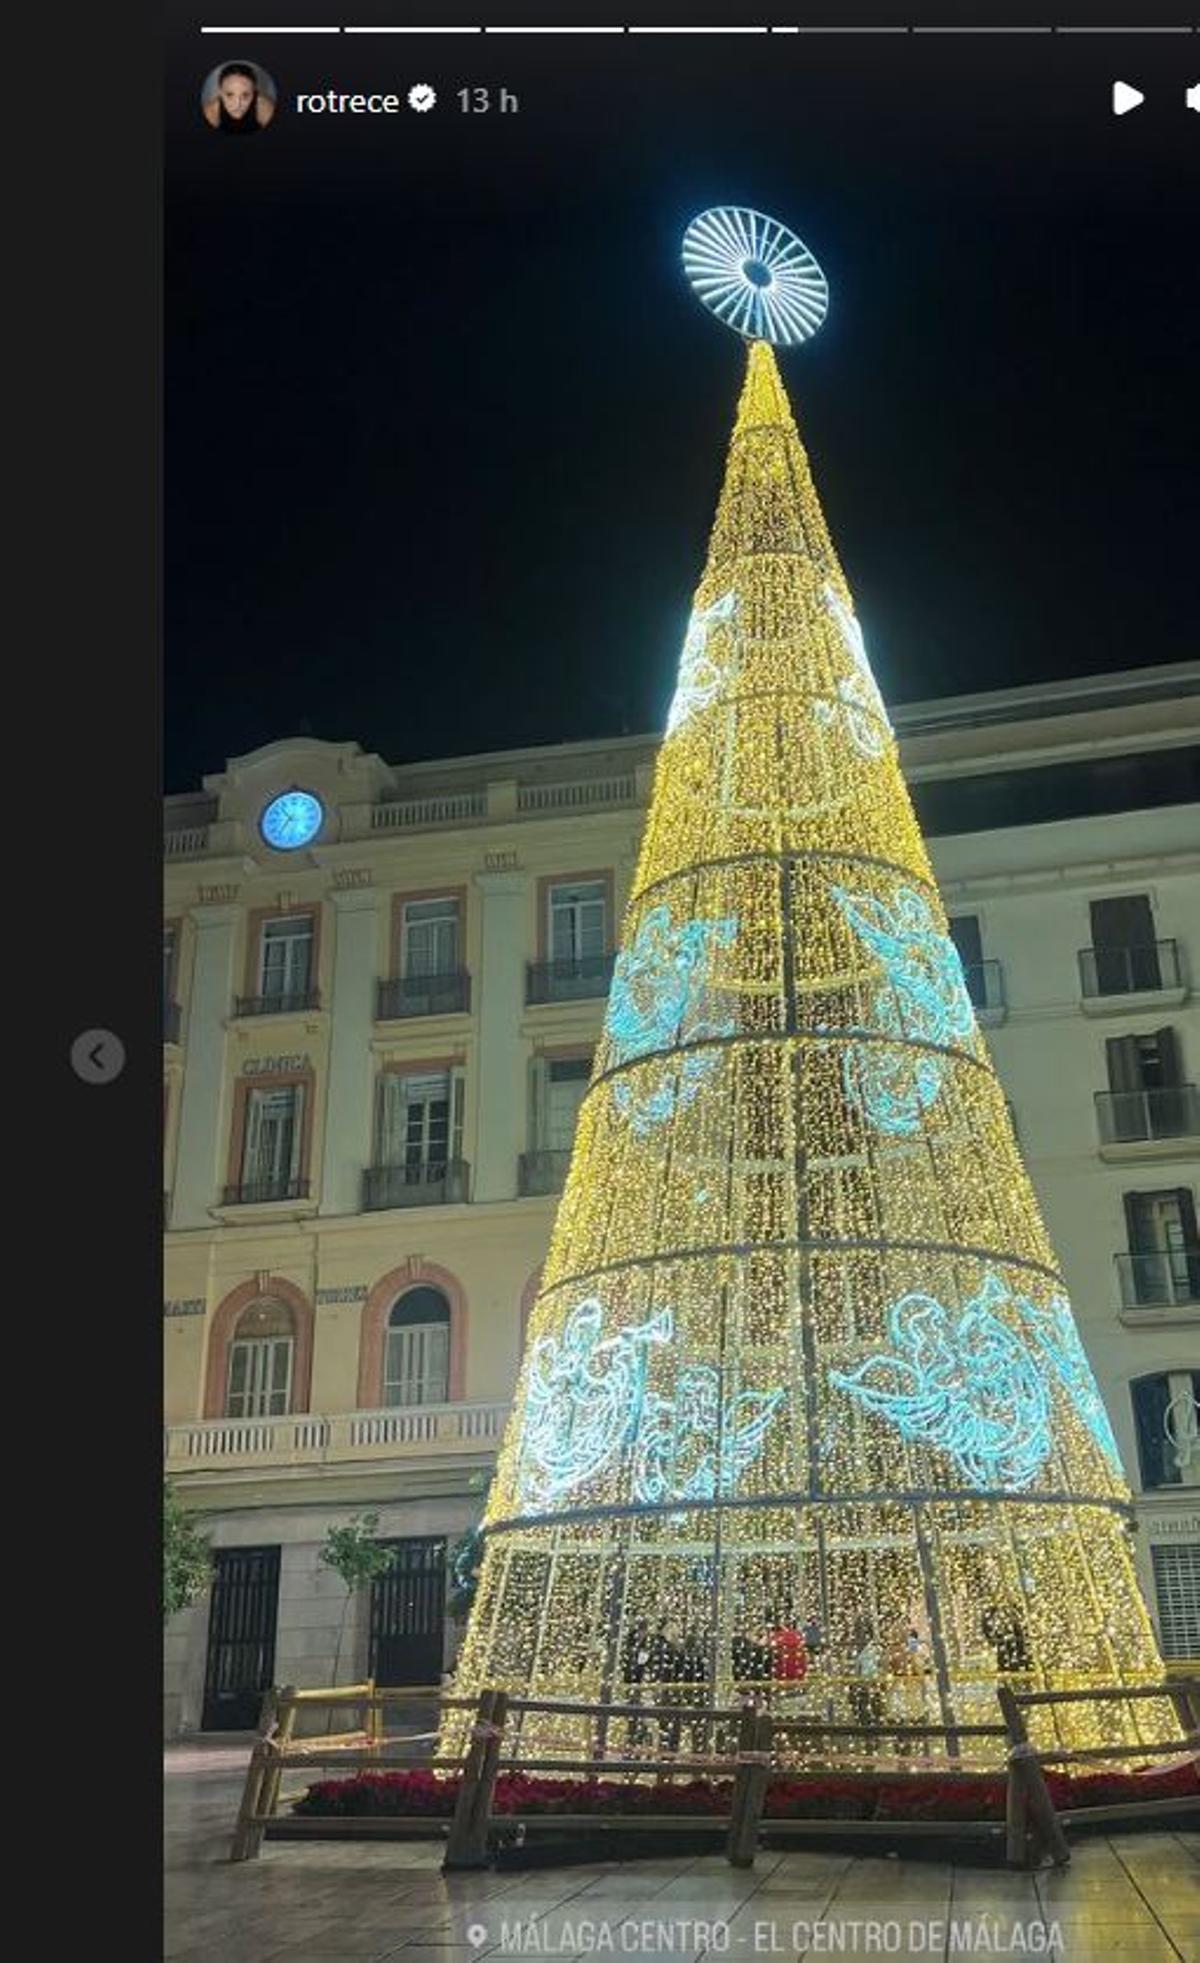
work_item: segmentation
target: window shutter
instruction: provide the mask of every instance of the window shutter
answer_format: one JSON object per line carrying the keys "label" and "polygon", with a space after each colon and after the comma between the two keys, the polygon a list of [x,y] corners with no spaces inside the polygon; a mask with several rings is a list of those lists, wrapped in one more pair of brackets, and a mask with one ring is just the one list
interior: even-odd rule
{"label": "window shutter", "polygon": [[247,1094],[246,1100],[241,1172],[241,1183],[245,1185],[251,1183],[260,1160],[263,1142],[263,1092],[252,1088]]}
{"label": "window shutter", "polygon": [[1197,1221],[1194,1195],[1189,1187],[1174,1189],[1174,1196],[1178,1205],[1184,1245],[1188,1247],[1195,1247],[1200,1244],[1200,1238],[1197,1231]]}
{"label": "window shutter", "polygon": [[1162,1653],[1165,1659],[1186,1659],[1200,1653],[1200,1545],[1189,1544],[1175,1545],[1152,1545],[1150,1550],[1158,1611]]}
{"label": "window shutter", "polygon": [[1109,1087],[1115,1093],[1135,1091],[1142,1087],[1142,1076],[1137,1039],[1132,1037],[1106,1039],[1106,1053]]}
{"label": "window shutter", "polygon": [[449,1156],[451,1160],[460,1161],[463,1156],[463,1143],[465,1096],[465,1071],[460,1067],[456,1067],[451,1071],[450,1090],[450,1115]]}
{"label": "window shutter", "polygon": [[1148,1491],[1179,1482],[1179,1472],[1169,1452],[1163,1425],[1170,1398],[1169,1379],[1164,1375],[1140,1379],[1131,1386],[1139,1462],[1143,1487]]}
{"label": "window shutter", "polygon": [[301,1177],[304,1133],[305,1085],[298,1084],[292,1087],[291,1098],[291,1130],[289,1178],[294,1181]]}
{"label": "window shutter", "polygon": [[403,1141],[403,1118],[402,1079],[397,1071],[383,1071],[379,1081],[377,1131],[377,1163],[384,1166],[397,1164]]}
{"label": "window shutter", "polygon": [[530,1073],[531,1094],[530,1117],[530,1148],[534,1151],[544,1150],[547,1131],[548,1064],[544,1057],[536,1056],[531,1060]]}
{"label": "window shutter", "polygon": [[950,935],[964,968],[978,967],[983,961],[981,934],[978,915],[962,915],[951,918],[948,923]]}
{"label": "window shutter", "polygon": [[1127,1242],[1130,1253],[1141,1254],[1155,1251],[1149,1224],[1149,1204],[1152,1196],[1138,1192],[1125,1192],[1123,1198],[1126,1222]]}
{"label": "window shutter", "polygon": [[1177,1031],[1171,1026],[1155,1032],[1161,1067],[1162,1081],[1165,1086],[1180,1086],[1183,1081],[1180,1048]]}
{"label": "window shutter", "polygon": [[1154,924],[1149,897],[1143,893],[1102,899],[1090,903],[1091,929],[1095,949],[1149,947],[1154,941]]}

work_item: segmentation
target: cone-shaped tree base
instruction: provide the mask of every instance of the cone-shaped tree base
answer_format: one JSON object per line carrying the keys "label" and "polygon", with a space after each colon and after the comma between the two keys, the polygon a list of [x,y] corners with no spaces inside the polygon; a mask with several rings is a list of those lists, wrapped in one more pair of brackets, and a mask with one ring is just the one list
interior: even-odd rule
{"label": "cone-shaped tree base", "polygon": [[[753,345],[707,564],[696,596],[606,1017],[488,1509],[485,1557],[456,1686],[621,1704],[661,1698],[725,1709],[767,1681],[774,1707],[844,1721],[995,1723],[997,1679],[1059,1688],[1161,1681],[1161,1667],[1129,1554],[1129,1491],[947,925],[851,602],[770,349]],[[519,1733],[523,1755],[636,1750],[657,1742],[637,1716],[593,1720],[530,1714]],[[1078,1744],[1171,1736],[1170,1707],[1120,1699],[1042,1715],[1042,1732]]]}

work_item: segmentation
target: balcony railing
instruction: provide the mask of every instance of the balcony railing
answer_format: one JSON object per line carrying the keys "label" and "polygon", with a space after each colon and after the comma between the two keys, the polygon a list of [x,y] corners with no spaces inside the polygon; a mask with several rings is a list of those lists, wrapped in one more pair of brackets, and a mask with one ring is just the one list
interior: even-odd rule
{"label": "balcony railing", "polygon": [[207,851],[209,831],[207,824],[168,831],[164,834],[164,857],[168,859],[198,856]]}
{"label": "balcony railing", "polygon": [[464,971],[437,975],[414,975],[379,980],[377,992],[377,1021],[469,1011],[471,999],[471,976]]}
{"label": "balcony railing", "polygon": [[413,829],[455,824],[484,817],[487,813],[487,795],[484,789],[460,793],[381,803],[372,808],[370,822],[373,831]]}
{"label": "balcony railing", "polygon": [[527,967],[527,983],[526,1000],[529,1005],[602,997],[606,995],[611,981],[615,956],[614,951],[608,953],[529,963]]}
{"label": "balcony railing", "polygon": [[980,1013],[1002,1014],[1006,1005],[1002,964],[996,959],[987,959],[978,963],[964,964],[963,972],[968,994],[973,1005]]}
{"label": "balcony railing", "polygon": [[236,998],[234,1012],[237,1017],[249,1017],[273,1014],[297,1013],[318,1009],[320,1005],[319,993],[314,988],[252,996],[240,996]]}
{"label": "balcony railing", "polygon": [[523,813],[617,805],[631,803],[637,798],[637,777],[633,772],[606,778],[554,784],[522,785],[518,787],[518,810]]}
{"label": "balcony railing", "polygon": [[1143,1253],[1121,1252],[1115,1256],[1123,1306],[1126,1310],[1167,1308],[1189,1304],[1200,1304],[1200,1246],[1185,1246],[1180,1248]]}
{"label": "balcony railing", "polygon": [[309,1199],[310,1183],[308,1179],[287,1178],[281,1177],[242,1183],[228,1186],[223,1190],[222,1201],[223,1206],[254,1205]]}
{"label": "balcony railing", "polygon": [[518,1173],[518,1189],[521,1197],[552,1194],[561,1191],[569,1167],[571,1154],[569,1149],[526,1152],[520,1155]]}
{"label": "balcony railing", "polygon": [[181,1015],[179,1003],[171,1000],[165,1000],[163,1007],[163,1042],[169,1044],[178,1044],[180,1039]]}
{"label": "balcony railing", "polygon": [[305,1414],[259,1419],[223,1418],[167,1427],[164,1442],[168,1467],[182,1470],[215,1470],[223,1464],[326,1464],[347,1460],[448,1453],[456,1451],[486,1452],[500,1441],[509,1407],[505,1404],[460,1404],[392,1407],[329,1415]]}
{"label": "balcony railing", "polygon": [[1082,993],[1085,999],[1176,990],[1182,986],[1182,974],[1177,941],[1168,939],[1145,944],[1125,947],[1091,947],[1080,950],[1078,956]]}
{"label": "balcony railing", "polygon": [[362,1209],[366,1211],[464,1202],[469,1198],[469,1165],[461,1160],[410,1165],[380,1165],[364,1169]]}
{"label": "balcony railing", "polygon": [[1099,1092],[1095,1094],[1100,1140],[1105,1145],[1163,1140],[1200,1134],[1200,1097],[1194,1084],[1181,1084],[1151,1089]]}

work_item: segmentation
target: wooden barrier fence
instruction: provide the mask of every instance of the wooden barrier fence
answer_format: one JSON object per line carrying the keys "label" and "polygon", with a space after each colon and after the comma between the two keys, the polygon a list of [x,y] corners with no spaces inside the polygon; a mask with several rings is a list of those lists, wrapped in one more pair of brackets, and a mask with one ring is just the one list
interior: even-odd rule
{"label": "wooden barrier fence", "polygon": [[[495,1831],[725,1831],[727,1859],[736,1867],[751,1867],[761,1833],[900,1838],[918,1836],[1004,1838],[1007,1862],[1018,1869],[1070,1861],[1063,1821],[1103,1818],[1128,1823],[1168,1811],[1200,1810],[1197,1801],[1142,1801],[1056,1813],[1045,1777],[1045,1766],[1170,1757],[1200,1746],[1200,1679],[1199,1675],[1155,1686],[1064,1691],[1019,1691],[1002,1682],[997,1688],[1001,1721],[981,1725],[945,1721],[848,1723],[781,1716],[746,1705],[726,1709],[678,1704],[618,1704],[522,1697],[490,1688],[474,1700],[443,1695],[438,1687],[377,1688],[374,1683],[314,1690],[282,1689],[268,1693],[246,1777],[230,1855],[234,1862],[258,1857],[264,1835],[277,1821],[284,1770],[419,1768],[462,1776],[449,1822],[423,1814],[344,1818],[321,1816],[288,1819],[288,1835],[446,1830],[445,1870],[484,1868]],[[996,1772],[958,1770],[957,1748],[963,1739],[996,1739],[1006,1774],[1006,1820],[859,1819],[852,1817],[763,1817],[772,1768],[798,1787],[836,1779],[850,1787],[900,1783],[926,1786],[951,1774],[964,1782],[991,1782]],[[558,1813],[493,1811],[497,1778],[506,1772],[664,1779],[708,1775],[731,1783],[729,1813]],[[724,1727],[729,1747],[705,1756],[532,1756],[519,1751],[512,1732],[529,1713],[651,1722],[678,1741],[682,1725]],[[1166,1698],[1178,1712],[1185,1740],[1077,1748],[1036,1746],[1030,1741],[1025,1713],[1036,1706]],[[475,1712],[464,1755],[439,1756],[433,1748],[399,1758],[389,1748],[435,1745],[437,1731],[387,1733],[385,1709],[416,1699],[429,1699],[434,1713],[453,1709]],[[297,1715],[310,1706],[359,1708],[361,1728],[334,1736],[296,1737]],[[946,1755],[936,1766],[848,1767],[838,1754],[844,1743],[853,1759],[904,1755],[904,1745],[937,1739]],[[800,1739],[809,1744],[806,1766],[780,1762],[780,1745]]]}

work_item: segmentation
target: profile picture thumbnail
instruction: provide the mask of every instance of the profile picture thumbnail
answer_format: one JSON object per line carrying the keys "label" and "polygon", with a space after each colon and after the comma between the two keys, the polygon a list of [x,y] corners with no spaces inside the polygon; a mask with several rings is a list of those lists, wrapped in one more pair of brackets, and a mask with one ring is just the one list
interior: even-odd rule
{"label": "profile picture thumbnail", "polygon": [[205,79],[201,92],[202,113],[209,126],[223,135],[242,136],[257,133],[270,124],[276,112],[277,88],[274,77],[254,62],[237,60],[224,63],[213,69]]}

